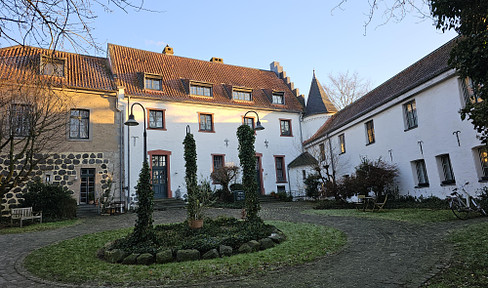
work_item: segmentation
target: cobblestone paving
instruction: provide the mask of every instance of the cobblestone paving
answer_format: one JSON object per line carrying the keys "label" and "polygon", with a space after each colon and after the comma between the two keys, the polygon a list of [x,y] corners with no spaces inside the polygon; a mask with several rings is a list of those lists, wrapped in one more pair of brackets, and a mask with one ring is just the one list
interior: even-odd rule
{"label": "cobblestone paving", "polygon": [[[260,276],[245,277],[212,283],[204,283],[201,287],[373,287],[418,287],[443,267],[451,256],[451,248],[445,239],[449,230],[456,229],[473,222],[486,221],[477,219],[424,225],[417,225],[396,222],[344,217],[330,217],[300,214],[300,212],[311,207],[304,203],[270,203],[262,205],[261,218],[269,220],[280,220],[294,222],[303,222],[334,227],[346,233],[348,238],[347,246],[339,253],[322,258],[312,263],[286,268]],[[54,283],[36,278],[25,270],[22,265],[24,257],[36,249],[60,241],[86,234],[132,226],[136,223],[134,213],[110,217],[92,217],[80,225],[54,230],[22,234],[0,235],[0,287],[72,287],[74,286]],[[155,211],[154,218],[156,224],[182,221],[186,216],[186,210]],[[210,209],[209,216],[223,215],[240,216],[240,210],[218,209]]]}

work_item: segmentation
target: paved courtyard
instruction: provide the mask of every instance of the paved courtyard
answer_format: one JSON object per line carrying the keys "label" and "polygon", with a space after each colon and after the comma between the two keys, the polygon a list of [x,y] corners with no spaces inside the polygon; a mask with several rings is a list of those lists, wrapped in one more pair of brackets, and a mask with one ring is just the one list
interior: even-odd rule
{"label": "paved courtyard", "polygon": [[[445,240],[449,230],[456,229],[473,221],[487,221],[483,220],[457,221],[424,225],[417,225],[392,221],[360,219],[356,218],[319,216],[302,214],[301,211],[312,208],[308,203],[267,203],[262,205],[261,218],[268,220],[279,220],[327,225],[339,229],[347,234],[348,242],[345,248],[339,253],[325,257],[312,263],[286,268],[260,276],[244,277],[211,283],[204,283],[201,287],[374,287],[418,287],[443,267],[451,256],[452,249]],[[23,268],[23,258],[34,250],[52,243],[90,233],[132,226],[135,220],[134,213],[111,217],[94,217],[79,225],[60,229],[40,232],[8,235],[0,235],[0,287],[76,287],[37,279]],[[156,224],[183,221],[186,216],[186,210],[155,211],[154,218]],[[240,217],[240,210],[212,209],[208,211],[210,216],[223,214]]]}

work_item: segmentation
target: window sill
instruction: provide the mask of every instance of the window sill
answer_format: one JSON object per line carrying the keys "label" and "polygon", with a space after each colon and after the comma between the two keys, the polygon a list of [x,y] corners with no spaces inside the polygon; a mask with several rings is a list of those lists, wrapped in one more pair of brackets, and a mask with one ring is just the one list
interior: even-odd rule
{"label": "window sill", "polygon": [[293,137],[293,135],[279,135],[282,137]]}
{"label": "window sill", "polygon": [[371,145],[375,143],[375,141],[368,143],[365,145],[367,146]]}
{"label": "window sill", "polygon": [[417,127],[418,129],[418,125],[412,127],[405,129],[404,128],[404,132],[405,132],[416,129]]}
{"label": "window sill", "polygon": [[68,138],[67,141],[70,142],[90,142],[93,140],[90,138]]}
{"label": "window sill", "polygon": [[198,130],[198,132],[207,133],[215,133],[215,131],[214,130],[210,131],[206,130]]}
{"label": "window sill", "polygon": [[282,181],[276,181],[276,185],[277,184],[289,183],[285,180],[280,180]]}
{"label": "window sill", "polygon": [[452,186],[456,184],[455,180],[445,180],[447,181],[442,181],[441,184],[441,186]]}
{"label": "window sill", "polygon": [[478,182],[480,183],[484,183],[488,182],[488,177],[485,176],[480,178]]}
{"label": "window sill", "polygon": [[167,131],[167,129],[165,128],[152,128],[148,127],[147,130],[156,130],[163,131]]}
{"label": "window sill", "polygon": [[420,183],[413,188],[417,188],[416,189],[426,188],[430,187],[429,183]]}
{"label": "window sill", "polygon": [[342,155],[346,153],[347,152],[342,152],[337,155]]}

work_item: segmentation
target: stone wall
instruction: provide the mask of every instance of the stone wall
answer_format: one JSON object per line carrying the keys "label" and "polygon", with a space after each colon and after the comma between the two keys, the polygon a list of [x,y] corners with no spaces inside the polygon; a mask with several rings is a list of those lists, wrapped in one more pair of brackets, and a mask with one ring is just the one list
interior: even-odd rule
{"label": "stone wall", "polygon": [[[96,152],[72,153],[66,152],[64,153],[57,153],[51,154],[48,158],[41,160],[34,169],[32,174],[33,178],[37,178],[44,182],[48,182],[64,186],[73,191],[73,198],[80,204],[81,168],[95,168],[95,200],[99,197],[107,187],[107,182],[111,177],[113,181],[112,191],[117,197],[119,192],[119,167],[120,163],[118,154],[113,152]],[[1,206],[2,216],[9,216],[9,209],[17,207],[22,197],[22,193],[27,190],[27,184],[22,185],[13,189],[4,196],[1,202]],[[4,157],[0,157],[0,173],[5,172],[9,162]]]}

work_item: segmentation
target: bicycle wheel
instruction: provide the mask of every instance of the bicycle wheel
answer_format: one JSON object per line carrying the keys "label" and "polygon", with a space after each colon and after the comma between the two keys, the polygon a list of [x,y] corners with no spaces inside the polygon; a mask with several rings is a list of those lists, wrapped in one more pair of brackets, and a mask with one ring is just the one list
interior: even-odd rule
{"label": "bicycle wheel", "polygon": [[484,216],[487,216],[487,214],[483,208],[482,208],[480,204],[477,203],[475,199],[471,198],[471,203],[474,208]]}
{"label": "bicycle wheel", "polygon": [[453,200],[451,204],[451,209],[456,217],[459,219],[464,220],[466,220],[469,216],[470,209],[467,207],[464,201],[465,200],[461,198],[457,198]]}

